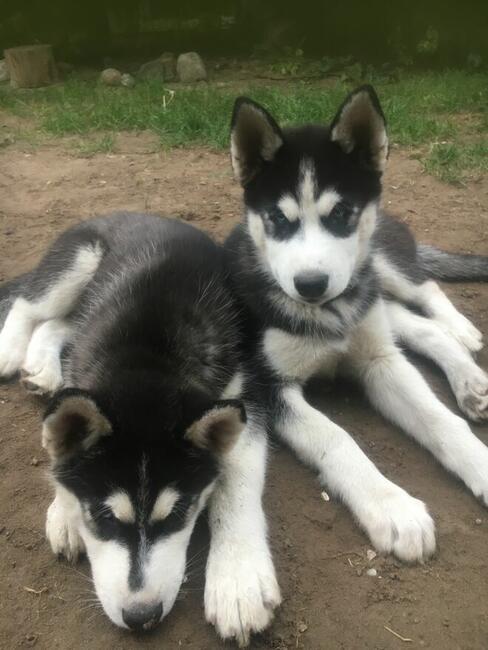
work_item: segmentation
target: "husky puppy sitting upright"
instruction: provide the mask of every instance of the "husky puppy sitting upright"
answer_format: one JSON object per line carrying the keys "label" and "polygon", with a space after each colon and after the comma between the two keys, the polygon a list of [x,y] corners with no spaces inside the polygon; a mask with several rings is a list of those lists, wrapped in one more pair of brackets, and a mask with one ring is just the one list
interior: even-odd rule
{"label": "husky puppy sitting upright", "polygon": [[435,526],[424,504],[383,476],[347,433],[306,401],[302,388],[311,375],[340,372],[358,379],[375,408],[424,446],[488,506],[488,448],[471,432],[467,422],[442,404],[397,345],[397,340],[435,361],[444,370],[463,412],[472,419],[488,419],[488,377],[475,363],[470,353],[481,347],[481,333],[456,310],[432,278],[455,280],[488,280],[488,257],[452,255],[415,243],[407,228],[380,211],[381,179],[388,152],[386,122],[377,96],[372,88],[364,85],[348,96],[328,128],[315,125],[283,130],[263,107],[244,97],[235,102],[231,131],[231,156],[235,176],[244,188],[245,222],[237,227],[227,241],[236,291],[248,309],[248,322],[254,342],[256,382],[272,386],[267,402],[276,434],[295,450],[298,456],[317,470],[321,481],[346,503],[379,552],[392,552],[405,561],[423,561],[435,551]]}
{"label": "husky puppy sitting upright", "polygon": [[41,393],[55,393],[45,413],[42,440],[52,460],[52,477],[56,493],[47,515],[46,532],[53,551],[74,561],[85,550],[90,561],[96,593],[107,615],[117,625],[135,630],[151,629],[171,611],[184,576],[188,542],[198,515],[210,499],[211,542],[207,570],[205,598],[207,617],[224,637],[236,636],[242,643],[268,623],[280,596],[268,547],[261,495],[264,477],[265,441],[259,414],[250,409],[244,431],[245,413],[238,398],[242,385],[239,318],[230,292],[224,251],[201,232],[180,221],[132,213],[123,213],[78,224],[57,239],[35,270],[0,287],[0,301],[8,311],[0,336],[0,375],[6,378],[21,370],[26,388]]}

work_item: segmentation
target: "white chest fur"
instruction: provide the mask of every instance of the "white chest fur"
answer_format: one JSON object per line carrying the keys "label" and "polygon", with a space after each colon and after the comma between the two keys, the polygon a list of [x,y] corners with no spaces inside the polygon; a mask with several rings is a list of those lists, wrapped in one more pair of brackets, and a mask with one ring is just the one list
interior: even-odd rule
{"label": "white chest fur", "polygon": [[276,328],[271,328],[265,332],[263,340],[263,350],[270,367],[284,378],[301,381],[305,381],[314,374],[326,374],[330,376],[334,375],[338,363],[348,347],[348,340],[325,343],[321,340],[309,337],[293,335]]}

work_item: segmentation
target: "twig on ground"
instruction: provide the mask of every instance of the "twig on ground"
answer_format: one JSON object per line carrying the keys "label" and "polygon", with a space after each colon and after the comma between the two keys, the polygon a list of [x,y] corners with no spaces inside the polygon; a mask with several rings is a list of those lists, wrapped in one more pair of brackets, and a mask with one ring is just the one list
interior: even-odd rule
{"label": "twig on ground", "polygon": [[391,633],[392,634],[403,642],[413,642],[413,639],[404,637],[398,633],[393,630],[389,627],[385,625],[384,624],[384,629]]}

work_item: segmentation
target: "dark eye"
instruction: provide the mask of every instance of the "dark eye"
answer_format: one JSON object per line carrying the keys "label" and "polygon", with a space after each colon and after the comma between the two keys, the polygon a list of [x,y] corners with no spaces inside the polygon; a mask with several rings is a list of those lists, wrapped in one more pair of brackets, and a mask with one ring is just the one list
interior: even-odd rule
{"label": "dark eye", "polygon": [[114,515],[111,510],[107,510],[103,509],[105,510],[99,510],[92,513],[94,519],[99,522],[102,523],[109,523],[116,521],[116,519]]}
{"label": "dark eye", "polygon": [[357,221],[353,218],[354,212],[354,207],[350,204],[346,202],[341,202],[336,204],[329,214],[329,215],[321,217],[322,225],[330,232],[339,237],[347,237],[354,231]]}
{"label": "dark eye", "polygon": [[268,210],[268,216],[275,224],[280,225],[284,225],[290,223],[284,213],[277,207]]}
{"label": "dark eye", "polygon": [[329,219],[345,221],[349,219],[353,212],[353,207],[349,204],[345,202],[338,202],[334,207],[330,213],[327,218]]}

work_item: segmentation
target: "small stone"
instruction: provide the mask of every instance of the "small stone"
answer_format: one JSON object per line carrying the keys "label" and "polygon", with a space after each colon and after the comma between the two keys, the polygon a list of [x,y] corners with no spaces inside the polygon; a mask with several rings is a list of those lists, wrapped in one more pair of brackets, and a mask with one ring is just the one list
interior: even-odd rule
{"label": "small stone", "polygon": [[205,66],[201,57],[195,52],[188,52],[180,55],[177,60],[177,74],[180,81],[186,83],[193,83],[207,79],[207,74]]}
{"label": "small stone", "polygon": [[416,617],[413,619],[413,623],[415,624],[419,624],[420,623],[420,619]]}
{"label": "small stone", "polygon": [[100,76],[100,82],[106,85],[111,86],[117,86],[121,84],[122,75],[120,71],[114,68],[108,68],[103,70]]}
{"label": "small stone", "polygon": [[308,626],[305,622],[301,621],[303,622],[299,622],[298,627],[298,631],[299,633],[303,633],[307,631],[308,630]]}
{"label": "small stone", "polygon": [[327,502],[331,501],[330,500],[330,498],[327,492],[323,491],[322,490],[321,495],[322,499]]}
{"label": "small stone", "polygon": [[34,466],[38,466],[39,464],[39,460],[35,457],[33,457],[30,462],[30,465]]}
{"label": "small stone", "polygon": [[374,560],[377,556],[377,554],[374,550],[370,549],[368,549],[366,553],[367,560],[370,562]]}
{"label": "small stone", "polygon": [[475,524],[477,525],[481,525],[482,523],[482,519],[478,518],[476,519],[475,520]]}
{"label": "small stone", "polygon": [[377,575],[377,570],[373,568],[371,568],[366,571],[366,575],[370,576],[371,577],[376,577]]}
{"label": "small stone", "polygon": [[121,75],[121,85],[125,87],[130,88],[134,87],[136,82],[134,78],[131,74],[126,73]]}
{"label": "small stone", "polygon": [[10,75],[5,59],[1,59],[0,62],[0,82],[4,82],[9,80],[10,79]]}

